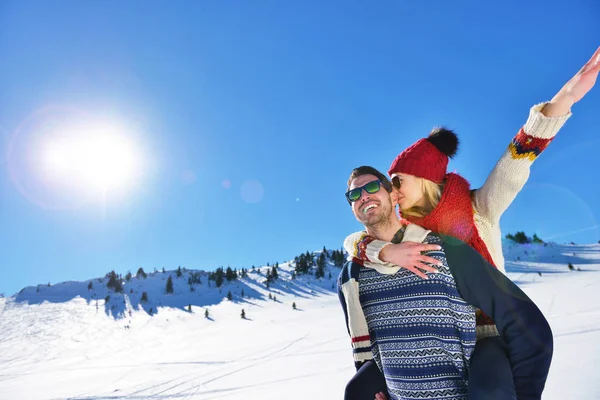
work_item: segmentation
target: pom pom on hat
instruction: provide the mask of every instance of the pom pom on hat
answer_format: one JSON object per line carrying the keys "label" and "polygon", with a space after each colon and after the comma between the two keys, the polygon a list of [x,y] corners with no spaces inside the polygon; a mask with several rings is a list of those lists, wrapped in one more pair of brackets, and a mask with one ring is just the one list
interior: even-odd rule
{"label": "pom pom on hat", "polygon": [[427,139],[442,153],[448,157],[453,158],[457,151],[459,143],[459,140],[456,134],[452,130],[442,127],[438,128],[434,128],[430,133]]}

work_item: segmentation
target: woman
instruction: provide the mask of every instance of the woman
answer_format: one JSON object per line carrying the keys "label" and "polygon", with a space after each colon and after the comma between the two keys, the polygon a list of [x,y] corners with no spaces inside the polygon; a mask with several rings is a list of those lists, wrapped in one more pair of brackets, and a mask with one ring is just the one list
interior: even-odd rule
{"label": "woman", "polygon": [[[487,260],[501,271],[505,272],[499,225],[501,215],[511,203],[527,181],[532,163],[549,144],[566,121],[571,115],[570,108],[581,99],[594,85],[600,70],[600,47],[575,76],[566,83],[550,102],[536,105],[530,111],[529,119],[513,139],[505,153],[498,162],[481,188],[473,190],[463,176],[445,171],[449,160],[456,152],[459,140],[453,132],[445,129],[435,129],[428,138],[421,139],[397,156],[388,172],[394,186],[394,196],[404,219],[434,232],[450,235],[467,242]],[[477,315],[477,345],[471,361],[471,372],[469,378],[469,391],[472,398],[485,397],[486,390],[491,390],[496,380],[487,375],[495,374],[502,365],[510,365],[494,322],[479,311]],[[401,266],[424,278],[427,263],[416,246],[409,244],[393,244],[373,239],[364,232],[357,232],[347,238],[344,245],[351,257],[366,262]],[[385,399],[384,393],[378,393],[376,399]]]}

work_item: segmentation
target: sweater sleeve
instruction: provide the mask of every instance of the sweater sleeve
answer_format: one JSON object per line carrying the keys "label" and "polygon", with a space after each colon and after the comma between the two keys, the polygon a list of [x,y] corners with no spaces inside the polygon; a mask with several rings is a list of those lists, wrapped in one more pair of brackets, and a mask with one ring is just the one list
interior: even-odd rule
{"label": "sweater sleeve", "polygon": [[507,149],[493,169],[482,187],[475,191],[473,200],[475,210],[490,223],[494,224],[498,222],[502,214],[508,207],[525,184],[529,176],[531,165],[540,154],[547,147],[564,124],[570,118],[571,113],[558,117],[546,117],[540,112],[547,103],[542,103],[531,107],[529,117],[526,123],[512,140]]}
{"label": "sweater sleeve", "polygon": [[503,340],[507,345],[518,399],[540,399],[543,391],[549,370],[553,352],[553,338],[550,326],[543,314],[531,299],[513,282],[484,259],[479,253],[466,243],[446,235],[441,235],[450,271],[454,277],[461,296],[471,305],[479,308],[493,319]]}
{"label": "sweater sleeve", "polygon": [[387,245],[392,243],[376,239],[370,236],[364,231],[360,231],[352,234],[347,237],[344,242],[344,248],[348,254],[348,259],[357,259],[364,263],[364,262],[368,262],[387,265],[388,264],[379,258],[379,252]]}
{"label": "sweater sleeve", "polygon": [[347,311],[346,300],[342,290],[342,286],[343,278],[344,274],[348,267],[349,266],[345,265],[344,266],[338,277],[337,284],[338,299],[339,299],[344,315],[346,326],[347,331],[350,337],[350,331],[348,323],[348,315]]}
{"label": "sweater sleeve", "polygon": [[[338,298],[344,314],[344,318],[346,326],[346,329],[350,338],[352,339],[349,323],[350,323],[348,312],[347,301],[342,288],[344,282],[350,279],[350,275],[351,263],[347,262],[342,268],[337,280],[337,286]],[[355,369],[358,371],[366,361],[359,361],[355,360],[354,363]]]}
{"label": "sweater sleeve", "polygon": [[[347,264],[343,267],[338,279],[337,284],[338,298],[340,302],[344,315],[344,317],[348,334],[351,338],[351,336],[349,325],[349,320],[348,316],[346,300],[342,290],[343,275],[348,268]],[[354,365],[357,371],[361,367],[363,363],[355,361]]]}

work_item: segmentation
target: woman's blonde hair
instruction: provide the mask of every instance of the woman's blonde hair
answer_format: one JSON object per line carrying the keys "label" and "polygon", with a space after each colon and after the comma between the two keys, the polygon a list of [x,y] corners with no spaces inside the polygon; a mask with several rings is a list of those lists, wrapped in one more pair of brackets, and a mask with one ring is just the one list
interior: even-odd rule
{"label": "woman's blonde hair", "polygon": [[425,206],[423,207],[414,206],[406,210],[401,210],[401,214],[404,215],[422,218],[429,214],[438,204],[443,190],[443,184],[437,184],[434,182],[424,178],[416,177],[420,182],[423,193],[423,196],[425,200]]}

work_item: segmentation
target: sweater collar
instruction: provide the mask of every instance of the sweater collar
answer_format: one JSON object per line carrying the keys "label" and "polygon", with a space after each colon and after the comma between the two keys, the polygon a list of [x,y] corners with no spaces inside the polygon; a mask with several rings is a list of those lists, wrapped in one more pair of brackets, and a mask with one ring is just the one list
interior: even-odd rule
{"label": "sweater collar", "polygon": [[403,225],[395,234],[391,241],[393,244],[401,243],[403,239],[406,226]]}

